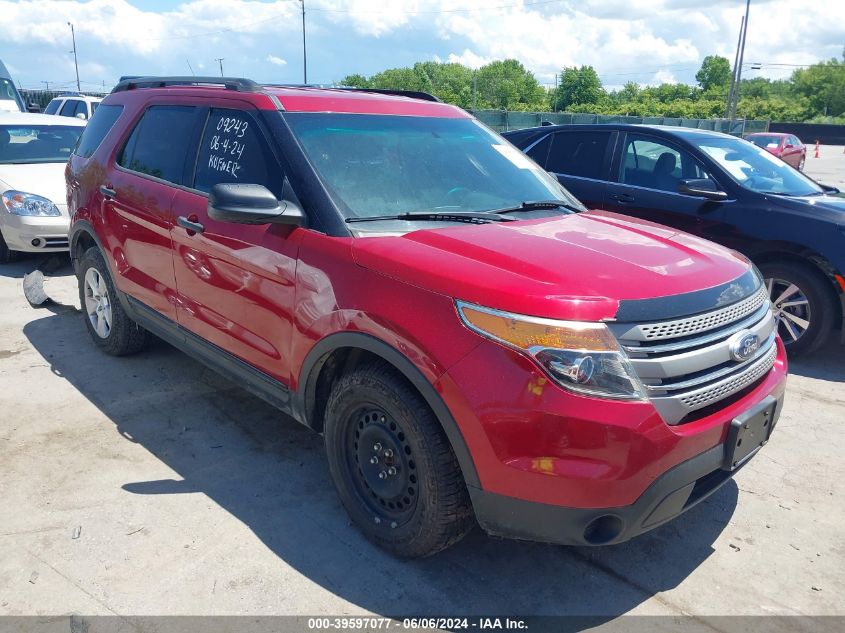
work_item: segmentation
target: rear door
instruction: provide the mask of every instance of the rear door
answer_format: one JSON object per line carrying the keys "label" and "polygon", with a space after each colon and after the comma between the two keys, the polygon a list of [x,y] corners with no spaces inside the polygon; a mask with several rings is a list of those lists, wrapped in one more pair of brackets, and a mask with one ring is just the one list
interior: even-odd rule
{"label": "rear door", "polygon": [[188,169],[194,166],[187,156],[198,121],[198,108],[186,105],[159,104],[150,106],[136,119],[130,133],[117,153],[115,163],[106,175],[106,180],[100,191],[103,195],[104,214],[109,251],[114,259],[120,289],[171,320],[176,321],[176,285],[173,267],[171,232],[174,220],[170,207],[177,188],[183,184]]}
{"label": "rear door", "polygon": [[604,208],[621,213],[645,219],[705,237],[716,233],[719,214],[713,213],[724,207],[729,202],[715,202],[703,198],[678,193],[678,184],[683,179],[696,179],[711,178],[701,163],[686,150],[668,140],[639,133],[627,133],[613,162],[614,182],[608,184]]}
{"label": "rear door", "polygon": [[566,130],[555,132],[548,140],[549,144],[547,157],[544,164],[546,171],[551,173],[578,199],[589,208],[603,208],[606,183],[608,179],[613,147],[617,134],[614,130]]}
{"label": "rear door", "polygon": [[[256,110],[247,104],[234,106],[227,102],[226,107],[214,107],[205,110],[203,127],[190,188],[177,192],[173,204],[177,225],[172,228],[176,282],[179,291],[178,322],[188,330],[284,383],[290,380],[289,350],[295,293],[295,271],[302,229],[274,224],[244,225],[212,220],[208,214],[208,192],[217,183],[243,183],[264,185],[280,199],[285,187],[285,175],[278,156],[271,149],[267,134]],[[179,224],[179,217],[199,226],[198,231]]]}

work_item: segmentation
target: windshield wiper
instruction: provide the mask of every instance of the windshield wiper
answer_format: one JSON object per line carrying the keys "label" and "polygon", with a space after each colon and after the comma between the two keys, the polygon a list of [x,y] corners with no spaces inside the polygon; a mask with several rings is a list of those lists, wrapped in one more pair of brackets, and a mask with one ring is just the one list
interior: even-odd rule
{"label": "windshield wiper", "polygon": [[363,217],[349,217],[345,219],[346,223],[398,220],[439,221],[448,221],[473,223],[490,222],[513,221],[513,218],[503,217],[495,212],[434,212],[414,211],[391,215]]}
{"label": "windshield wiper", "polygon": [[561,200],[539,200],[537,201],[524,201],[517,206],[502,208],[488,211],[487,213],[504,214],[537,210],[561,208],[565,208],[574,212],[581,212],[584,210],[572,204]]}

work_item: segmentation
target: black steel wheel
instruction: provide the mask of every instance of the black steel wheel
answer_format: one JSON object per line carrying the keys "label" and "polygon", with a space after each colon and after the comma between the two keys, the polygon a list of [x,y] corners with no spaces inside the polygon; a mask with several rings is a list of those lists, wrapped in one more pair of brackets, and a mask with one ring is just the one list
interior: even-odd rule
{"label": "black steel wheel", "polygon": [[428,556],[444,549],[461,539],[475,523],[465,483],[455,455],[438,421],[418,392],[390,364],[374,362],[356,368],[339,378],[333,386],[326,407],[324,435],[330,472],[341,501],[355,524],[371,541],[400,557],[410,558]]}

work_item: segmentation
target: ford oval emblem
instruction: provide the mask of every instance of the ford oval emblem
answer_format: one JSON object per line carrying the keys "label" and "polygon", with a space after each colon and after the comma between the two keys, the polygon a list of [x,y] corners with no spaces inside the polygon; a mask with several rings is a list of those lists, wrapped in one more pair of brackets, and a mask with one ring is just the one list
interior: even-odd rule
{"label": "ford oval emblem", "polygon": [[744,330],[739,332],[729,339],[729,349],[731,357],[737,361],[745,361],[752,357],[759,348],[760,344],[759,337],[749,330]]}

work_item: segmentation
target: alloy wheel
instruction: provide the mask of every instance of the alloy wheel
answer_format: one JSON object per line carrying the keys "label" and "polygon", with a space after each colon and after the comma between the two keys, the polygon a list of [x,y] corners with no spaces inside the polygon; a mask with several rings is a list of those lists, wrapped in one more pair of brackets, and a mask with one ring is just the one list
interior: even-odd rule
{"label": "alloy wheel", "polygon": [[103,339],[108,338],[112,325],[112,309],[107,285],[102,275],[94,268],[89,268],[86,272],[84,279],[84,308],[92,327],[98,336]]}
{"label": "alloy wheel", "polygon": [[778,328],[779,333],[784,342],[788,345],[797,341],[803,336],[810,327],[811,317],[810,303],[804,292],[795,284],[787,280],[776,278],[769,278],[766,282]]}

